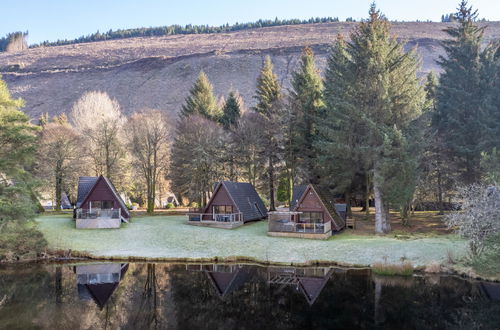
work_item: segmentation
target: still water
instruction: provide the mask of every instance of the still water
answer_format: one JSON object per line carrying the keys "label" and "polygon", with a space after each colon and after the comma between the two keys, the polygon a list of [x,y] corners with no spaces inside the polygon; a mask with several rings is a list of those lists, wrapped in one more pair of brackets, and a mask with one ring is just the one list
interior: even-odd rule
{"label": "still water", "polygon": [[383,277],[373,275],[369,270],[349,270],[325,267],[320,268],[265,267],[246,265],[218,265],[151,263],[86,263],[82,264],[48,264],[0,266],[0,328],[5,329],[243,329],[500,329],[500,284],[471,281],[453,276],[416,276],[409,278]]}

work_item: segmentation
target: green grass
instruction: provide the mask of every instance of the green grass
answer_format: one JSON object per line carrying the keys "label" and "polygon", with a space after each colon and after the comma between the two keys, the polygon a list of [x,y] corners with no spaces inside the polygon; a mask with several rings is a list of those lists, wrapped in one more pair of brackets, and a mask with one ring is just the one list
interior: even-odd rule
{"label": "green grass", "polygon": [[434,261],[445,263],[449,249],[458,255],[466,254],[466,243],[452,235],[445,235],[407,240],[402,240],[391,237],[372,236],[343,233],[336,235],[325,241],[291,238],[270,237],[266,235],[268,225],[265,221],[250,223],[236,229],[230,230],[192,226],[185,224],[186,216],[153,216],[135,217],[130,224],[126,224],[119,229],[99,229],[77,230],[74,226],[74,222],[66,215],[51,215],[37,218],[38,227],[49,243],[49,248],[84,252],[96,257],[188,259],[192,260],[245,258],[266,262],[292,264],[302,264],[316,262],[333,262],[349,265],[370,265],[383,260],[389,263],[398,263],[403,259],[409,261],[415,266],[424,266]]}
{"label": "green grass", "polygon": [[373,264],[372,268],[374,273],[378,275],[389,276],[412,276],[414,269],[410,262],[404,262],[400,264],[396,264],[382,263],[376,262],[378,263]]}

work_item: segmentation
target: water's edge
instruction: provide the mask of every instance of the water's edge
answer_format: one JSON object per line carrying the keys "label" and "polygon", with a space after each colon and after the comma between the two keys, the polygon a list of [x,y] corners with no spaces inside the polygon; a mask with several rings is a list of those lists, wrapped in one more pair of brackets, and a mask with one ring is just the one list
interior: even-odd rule
{"label": "water's edge", "polygon": [[[372,269],[371,265],[342,263],[342,262],[318,260],[310,260],[304,263],[290,262],[279,262],[267,260],[260,260],[255,258],[239,256],[203,258],[192,258],[136,257],[130,256],[126,257],[114,256],[96,256],[84,251],[77,251],[47,250],[46,256],[37,258],[7,261],[1,261],[0,264],[22,264],[54,262],[97,261],[119,261],[138,262],[187,263],[202,263],[243,264],[251,264],[259,266],[282,266],[305,267],[335,267],[345,269]],[[427,272],[426,267],[420,266],[414,268],[416,274],[456,275],[465,278],[476,280],[494,282],[500,282],[500,276],[486,276],[475,273],[470,267],[463,267],[458,266],[444,267],[441,272]]]}

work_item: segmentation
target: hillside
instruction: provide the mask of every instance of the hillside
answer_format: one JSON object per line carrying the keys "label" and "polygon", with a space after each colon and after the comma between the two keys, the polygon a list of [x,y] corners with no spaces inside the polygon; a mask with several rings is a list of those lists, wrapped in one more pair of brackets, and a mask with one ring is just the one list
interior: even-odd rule
{"label": "hillside", "polygon": [[[289,78],[303,47],[307,44],[313,48],[318,58],[319,68],[324,69],[329,46],[339,33],[345,35],[358,23],[340,22],[272,27],[217,34],[179,35],[160,37],[144,37],[51,47],[41,47],[14,53],[0,53],[0,73],[8,84],[15,97],[22,97],[26,102],[25,110],[33,119],[45,112],[53,115],[68,111],[81,94],[90,90],[104,90],[119,101],[124,112],[129,114],[144,108],[160,109],[176,115],[199,71],[204,70],[211,80],[218,95],[226,95],[231,86],[238,89],[250,107],[254,103],[252,96],[254,92],[256,79],[265,55],[271,55],[276,71],[285,87],[289,87]],[[393,23],[393,32],[407,42],[407,48],[417,46],[423,65],[422,73],[440,69],[435,62],[443,52],[440,42],[447,36],[442,31],[447,23]],[[500,22],[489,22],[485,35],[487,41],[500,38]]]}

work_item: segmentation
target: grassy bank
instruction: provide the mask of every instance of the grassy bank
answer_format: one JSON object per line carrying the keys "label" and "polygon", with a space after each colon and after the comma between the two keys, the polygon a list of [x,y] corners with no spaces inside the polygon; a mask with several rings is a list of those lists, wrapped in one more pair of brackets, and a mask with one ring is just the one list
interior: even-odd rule
{"label": "grassy bank", "polygon": [[443,235],[405,240],[389,237],[354,235],[344,232],[325,241],[321,241],[293,238],[280,238],[266,236],[267,225],[265,221],[251,223],[233,230],[227,230],[192,226],[185,224],[186,218],[182,216],[173,216],[135,217],[132,223],[124,225],[121,229],[109,230],[75,230],[73,221],[66,215],[41,216],[37,220],[39,229],[47,240],[51,249],[79,251],[94,257],[113,258],[140,258],[182,260],[229,260],[237,258],[259,261],[264,263],[305,264],[317,262],[325,262],[349,265],[372,265],[377,262],[400,263],[402,259],[410,262],[415,266],[424,266],[432,262],[445,262],[450,252],[457,256],[465,255],[466,243],[452,235]]}
{"label": "grassy bank", "polygon": [[5,261],[14,261],[33,260],[37,258],[47,246],[47,242],[39,231],[36,230],[33,223],[21,224],[14,222],[5,224],[1,229],[0,238],[0,262]]}

